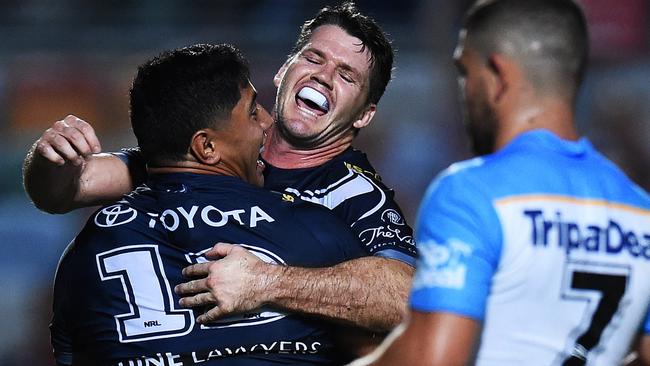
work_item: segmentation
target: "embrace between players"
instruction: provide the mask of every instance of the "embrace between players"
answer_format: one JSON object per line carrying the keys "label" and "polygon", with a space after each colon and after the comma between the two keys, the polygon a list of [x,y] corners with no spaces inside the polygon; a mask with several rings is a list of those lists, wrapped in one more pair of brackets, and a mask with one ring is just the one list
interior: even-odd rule
{"label": "embrace between players", "polygon": [[[258,104],[244,57],[231,45],[197,45],[163,53],[139,67],[130,92],[131,123],[140,149],[104,155],[91,126],[73,115],[55,123],[34,145],[24,164],[25,188],[39,208],[56,213],[104,202],[64,253],[56,274],[52,339],[58,365],[98,364],[187,365],[343,364],[371,350],[392,328],[402,323],[377,350],[354,364],[419,365],[551,365],[611,365],[620,363],[639,334],[638,359],[650,360],[650,285],[650,199],[574,130],[573,105],[585,68],[588,39],[583,14],[572,0],[481,0],[468,11],[455,55],[468,129],[477,158],[453,165],[433,182],[423,201],[415,230],[418,242],[417,264],[414,237],[392,195],[363,154],[351,146],[356,134],[370,123],[392,73],[393,49],[378,25],[349,3],[323,9],[304,25],[293,50],[274,78],[278,91],[272,116]],[[363,235],[380,229],[388,235]]]}

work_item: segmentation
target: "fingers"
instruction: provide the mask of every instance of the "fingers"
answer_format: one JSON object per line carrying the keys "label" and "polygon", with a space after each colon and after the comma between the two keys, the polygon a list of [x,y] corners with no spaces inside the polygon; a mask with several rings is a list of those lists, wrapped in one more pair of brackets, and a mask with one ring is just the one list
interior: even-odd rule
{"label": "fingers", "polygon": [[52,146],[48,143],[39,139],[36,145],[36,152],[44,158],[51,162],[55,163],[57,165],[61,166],[65,164],[65,159],[52,148]]}
{"label": "fingers", "polygon": [[211,249],[204,254],[205,257],[209,259],[219,259],[224,257],[230,254],[234,249],[238,247],[237,245],[219,242]]}
{"label": "fingers", "polygon": [[196,322],[201,324],[205,324],[210,323],[215,321],[222,316],[226,314],[226,313],[223,309],[218,306],[216,306],[211,309],[205,313],[196,318]]}
{"label": "fingers", "polygon": [[177,294],[182,296],[186,295],[190,295],[202,292],[205,292],[209,290],[208,288],[207,281],[205,278],[194,280],[179,284],[179,285],[175,286],[174,290]]}
{"label": "fingers", "polygon": [[193,296],[184,297],[179,300],[179,305],[187,308],[203,306],[208,305],[217,304],[217,301],[211,293],[200,293]]}
{"label": "fingers", "polygon": [[183,276],[191,278],[194,277],[204,277],[208,275],[210,266],[213,262],[205,262],[201,263],[195,264],[185,267],[182,271]]}
{"label": "fingers", "polygon": [[93,128],[86,122],[74,116],[70,115],[63,120],[55,122],[51,128],[48,128],[37,142],[36,151],[44,158],[58,165],[62,165],[66,162],[70,162],[77,166],[83,164],[83,156],[101,152],[101,147]]}
{"label": "fingers", "polygon": [[101,145],[93,127],[85,121],[77,117],[72,115],[68,115],[64,120],[71,128],[74,128],[80,132],[86,143],[89,147],[91,153],[101,153]]}

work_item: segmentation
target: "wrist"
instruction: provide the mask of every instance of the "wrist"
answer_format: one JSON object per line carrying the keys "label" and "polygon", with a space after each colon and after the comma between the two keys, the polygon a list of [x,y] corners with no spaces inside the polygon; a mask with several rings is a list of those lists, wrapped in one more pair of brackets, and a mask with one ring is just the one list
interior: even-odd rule
{"label": "wrist", "polygon": [[260,270],[263,275],[263,280],[258,282],[259,286],[259,295],[262,300],[264,305],[276,305],[280,297],[282,279],[285,275],[288,268],[286,265],[261,262],[260,264],[264,268]]}

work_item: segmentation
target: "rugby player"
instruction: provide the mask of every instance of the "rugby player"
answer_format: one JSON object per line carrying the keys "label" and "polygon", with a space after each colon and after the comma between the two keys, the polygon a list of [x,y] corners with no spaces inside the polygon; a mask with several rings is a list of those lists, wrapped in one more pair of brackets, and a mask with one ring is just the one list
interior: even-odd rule
{"label": "rugby player", "polygon": [[[365,255],[363,248],[344,222],[323,207],[299,200],[293,200],[261,188],[263,176],[257,160],[264,134],[273,121],[270,116],[256,101],[256,92],[249,80],[248,66],[238,50],[228,45],[196,45],[162,54],[139,67],[130,94],[131,122],[149,172],[148,182],[120,200],[97,210],[63,255],[57,271],[54,294],[54,314],[51,330],[56,360],[59,365],[287,365],[341,364],[341,352],[334,352],[331,325],[320,320],[264,308],[261,299],[253,311],[212,322],[197,323],[196,318],[201,312],[181,308],[171,288],[183,280],[182,268],[188,264],[204,262],[216,239],[248,243],[244,246],[220,246],[222,254],[243,252],[273,266],[299,265],[307,267],[322,267]],[[237,267],[229,267],[227,275],[236,277]]]}
{"label": "rugby player", "polygon": [[[616,365],[620,365],[640,329],[650,334],[650,197],[626,177],[622,171],[594,149],[587,139],[579,137],[574,121],[574,104],[587,59],[588,36],[584,16],[578,5],[570,0],[498,0],[477,2],[467,14],[454,57],[459,73],[459,86],[463,94],[468,128],[477,158],[452,165],[433,182],[423,199],[416,228],[420,254],[412,288],[409,319],[390,337],[392,342],[378,362],[372,362],[381,351],[353,365]],[[647,357],[650,336],[644,336],[642,353]]]}
{"label": "rugby player", "polygon": [[[406,299],[413,271],[415,248],[411,231],[394,199],[394,192],[384,185],[364,154],[351,146],[356,134],[372,121],[379,101],[391,77],[393,58],[392,46],[380,28],[371,18],[359,13],[351,2],[324,9],[304,23],[293,51],[273,79],[278,87],[274,123],[270,130],[263,154],[265,164],[265,187],[283,192],[294,199],[314,202],[328,207],[345,221],[365,246],[368,256],[325,268],[309,269],[288,266],[278,273],[275,266],[248,267],[210,289],[198,282],[179,287],[180,292],[189,296],[182,303],[189,306],[217,303],[221,305],[206,314],[205,320],[210,321],[226,313],[245,311],[254,307],[260,300],[279,308],[316,315],[377,332],[386,332],[398,324],[406,310]],[[24,176],[25,188],[38,207],[50,212],[62,212],[111,200],[129,191],[142,182],[144,166],[138,153],[131,151],[119,154],[99,154],[100,144],[90,124],[69,115],[49,128],[35,144],[25,160]],[[226,278],[218,266],[191,267],[192,274],[210,275],[214,278]],[[234,261],[240,261],[240,252],[228,255]],[[269,283],[262,280],[270,277],[276,279]]]}

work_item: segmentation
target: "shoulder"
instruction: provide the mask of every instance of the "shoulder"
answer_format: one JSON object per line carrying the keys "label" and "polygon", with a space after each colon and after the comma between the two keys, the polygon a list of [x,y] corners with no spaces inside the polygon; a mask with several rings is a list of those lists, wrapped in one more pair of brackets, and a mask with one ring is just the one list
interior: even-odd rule
{"label": "shoulder", "polygon": [[374,167],[370,162],[366,154],[360,150],[354,148],[350,148],[333,160],[338,163],[337,167],[345,167],[348,171],[350,170],[360,174],[363,174],[377,181],[381,181],[381,178]]}

